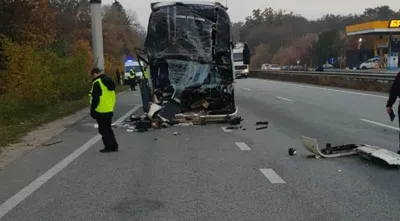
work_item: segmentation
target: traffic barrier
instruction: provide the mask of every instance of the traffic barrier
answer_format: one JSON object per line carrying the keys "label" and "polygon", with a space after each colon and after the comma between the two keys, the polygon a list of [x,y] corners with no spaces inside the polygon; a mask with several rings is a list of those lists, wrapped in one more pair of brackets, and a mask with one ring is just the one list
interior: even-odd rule
{"label": "traffic barrier", "polygon": [[324,86],[328,86],[352,89],[371,91],[384,92],[388,92],[392,83],[395,78],[396,74],[392,73],[377,73],[343,72],[331,72],[325,71],[321,72],[311,71],[268,71],[252,70],[247,77],[254,78],[267,79],[274,80],[294,82],[311,84]]}

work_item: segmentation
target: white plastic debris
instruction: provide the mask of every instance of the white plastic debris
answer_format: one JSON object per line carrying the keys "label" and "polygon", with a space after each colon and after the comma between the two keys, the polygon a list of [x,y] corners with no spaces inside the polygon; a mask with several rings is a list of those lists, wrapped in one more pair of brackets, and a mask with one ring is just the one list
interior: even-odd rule
{"label": "white plastic debris", "polygon": [[195,125],[191,122],[187,122],[189,123],[180,123],[173,126],[191,126]]}

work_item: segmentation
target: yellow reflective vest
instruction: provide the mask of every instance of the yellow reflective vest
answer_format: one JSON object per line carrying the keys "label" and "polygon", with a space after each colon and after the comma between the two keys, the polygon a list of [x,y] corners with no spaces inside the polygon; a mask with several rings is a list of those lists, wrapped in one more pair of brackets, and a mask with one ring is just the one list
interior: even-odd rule
{"label": "yellow reflective vest", "polygon": [[90,93],[90,103],[91,105],[92,101],[91,95],[93,91],[93,87],[96,82],[98,82],[100,86],[101,90],[101,95],[99,99],[99,103],[95,110],[96,112],[101,113],[106,113],[113,112],[114,110],[116,99],[116,94],[114,90],[110,91],[103,83],[101,80],[101,78],[97,79],[98,80],[93,81],[92,86]]}
{"label": "yellow reflective vest", "polygon": [[131,69],[130,72],[129,78],[132,79],[133,79],[137,76],[136,75],[133,69]]}
{"label": "yellow reflective vest", "polygon": [[144,70],[144,77],[145,79],[149,79],[149,75],[150,75],[148,70]]}

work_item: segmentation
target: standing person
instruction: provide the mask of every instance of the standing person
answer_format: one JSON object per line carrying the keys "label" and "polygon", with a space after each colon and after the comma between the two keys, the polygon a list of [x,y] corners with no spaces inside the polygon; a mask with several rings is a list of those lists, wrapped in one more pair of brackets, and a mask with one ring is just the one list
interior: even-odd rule
{"label": "standing person", "polygon": [[116,100],[115,85],[111,78],[102,73],[99,68],[92,68],[91,75],[93,79],[92,86],[90,93],[91,100],[90,101],[91,117],[97,120],[99,133],[101,134],[104,146],[106,146],[99,152],[109,152],[118,151],[118,144],[116,140],[115,135],[112,128],[112,119]]}
{"label": "standing person", "polygon": [[132,91],[136,91],[136,87],[135,89],[136,83],[136,74],[134,70],[132,69],[130,69],[130,74],[129,76],[131,88]]}
{"label": "standing person", "polygon": [[[388,100],[386,106],[386,110],[387,114],[391,115],[395,114],[393,112],[393,105],[396,101],[398,99],[396,98],[400,96],[400,72],[399,72],[396,77],[392,84],[390,91]],[[399,124],[400,126],[400,103],[397,110],[397,112]],[[400,131],[399,134],[399,149],[398,153],[400,154]]]}

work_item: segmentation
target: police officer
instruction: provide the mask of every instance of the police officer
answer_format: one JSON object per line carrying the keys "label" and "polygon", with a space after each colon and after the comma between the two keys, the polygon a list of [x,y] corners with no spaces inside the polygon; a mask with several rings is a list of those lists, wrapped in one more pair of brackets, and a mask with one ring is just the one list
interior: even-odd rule
{"label": "police officer", "polygon": [[135,89],[136,83],[136,74],[134,70],[132,69],[130,69],[130,73],[129,77],[131,86],[131,90],[134,91],[136,91],[136,87]]}
{"label": "police officer", "polygon": [[115,105],[116,97],[115,89],[116,87],[113,81],[109,77],[102,73],[99,68],[92,68],[91,75],[93,79],[92,86],[90,93],[91,100],[90,101],[91,116],[97,121],[99,133],[101,134],[104,146],[106,146],[99,152],[109,152],[118,151],[118,144],[116,140],[115,135],[112,128],[112,121],[113,113]]}
{"label": "police officer", "polygon": [[[386,111],[388,115],[394,114],[393,111],[392,105],[396,102],[398,96],[399,98],[400,94],[400,72],[399,72],[396,77],[391,87],[388,100],[386,106]],[[399,104],[397,116],[398,118],[399,124],[400,126],[400,104]],[[399,134],[399,149],[398,153],[400,154],[400,131]]]}

